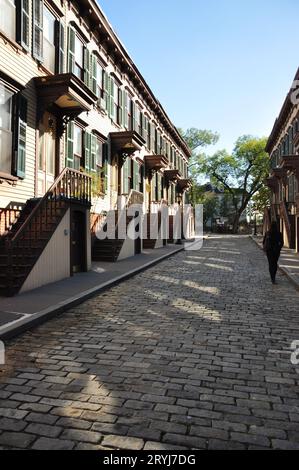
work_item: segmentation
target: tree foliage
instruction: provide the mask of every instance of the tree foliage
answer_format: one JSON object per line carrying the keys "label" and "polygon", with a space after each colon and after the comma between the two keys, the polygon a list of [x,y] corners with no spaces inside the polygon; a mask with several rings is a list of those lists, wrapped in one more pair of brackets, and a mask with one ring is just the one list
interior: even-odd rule
{"label": "tree foliage", "polygon": [[200,172],[199,169],[199,163],[204,155],[202,151],[207,147],[211,145],[215,145],[219,139],[219,134],[214,132],[210,130],[202,130],[195,128],[190,128],[185,131],[181,129],[178,130],[184,139],[191,150],[192,154],[188,166],[191,177],[196,180]]}
{"label": "tree foliage", "polygon": [[202,174],[208,175],[213,183],[230,194],[235,211],[235,215],[233,225],[233,231],[236,232],[238,228],[240,218],[252,197],[262,190],[264,185],[264,181],[269,172],[269,157],[265,150],[267,138],[259,138],[248,135],[244,135],[237,140],[232,155],[225,150],[218,151],[212,156],[201,154],[199,159],[197,160],[196,171]]}

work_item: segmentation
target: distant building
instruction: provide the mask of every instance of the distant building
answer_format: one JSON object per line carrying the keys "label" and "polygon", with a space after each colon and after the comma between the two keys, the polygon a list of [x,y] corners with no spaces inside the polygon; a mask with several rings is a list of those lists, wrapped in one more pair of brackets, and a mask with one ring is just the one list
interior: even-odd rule
{"label": "distant building", "polygon": [[[213,195],[216,198],[217,202],[213,216],[209,218],[206,224],[208,228],[213,229],[213,228],[218,229],[216,228],[230,229],[232,226],[235,214],[235,208],[232,201],[232,197],[228,192],[221,189],[214,185],[210,181],[201,187],[204,193]],[[244,211],[240,219],[240,223],[246,222],[247,218],[246,211]],[[238,197],[241,203],[241,194]],[[239,189],[235,189],[235,195]]]}
{"label": "distant building", "polygon": [[[266,150],[269,154],[271,163],[271,169],[267,184],[271,190],[272,194],[270,207],[265,209],[265,229],[273,221],[277,221],[284,238],[284,245],[299,252],[299,190],[298,186],[299,170],[299,103],[293,88],[291,88],[288,93],[282,107],[279,115],[275,122],[270,136],[267,143]],[[299,68],[294,80],[299,80]]]}

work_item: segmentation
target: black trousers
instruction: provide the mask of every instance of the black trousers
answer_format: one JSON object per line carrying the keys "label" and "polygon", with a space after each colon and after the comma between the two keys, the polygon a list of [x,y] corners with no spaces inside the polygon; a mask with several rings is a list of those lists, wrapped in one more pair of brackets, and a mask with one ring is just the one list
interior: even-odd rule
{"label": "black trousers", "polygon": [[267,255],[269,266],[269,270],[272,282],[276,281],[275,280],[278,267],[278,262],[280,254],[279,252],[267,251]]}

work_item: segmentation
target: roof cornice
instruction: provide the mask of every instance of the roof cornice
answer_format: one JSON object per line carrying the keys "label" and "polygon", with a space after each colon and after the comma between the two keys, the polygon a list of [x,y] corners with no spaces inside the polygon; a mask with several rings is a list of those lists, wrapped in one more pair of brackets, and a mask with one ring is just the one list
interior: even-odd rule
{"label": "roof cornice", "polygon": [[[266,150],[270,155],[276,143],[282,128],[286,122],[288,118],[289,114],[295,105],[292,103],[291,96],[294,90],[293,88],[290,88],[279,114],[279,115],[275,121],[273,128],[267,142],[266,146]],[[299,68],[298,68],[295,76],[294,81],[299,79]]]}
{"label": "roof cornice", "polygon": [[122,71],[127,74],[139,93],[141,94],[152,110],[158,116],[160,121],[166,128],[168,132],[176,142],[183,152],[189,157],[191,156],[191,151],[187,144],[178,131],[170,119],[162,106],[153,93],[122,43],[114,31],[107,18],[95,0],[80,0],[80,7],[83,7],[84,14],[90,18],[94,23],[101,38],[101,43],[104,44],[108,54],[112,55],[114,62],[117,62]]}

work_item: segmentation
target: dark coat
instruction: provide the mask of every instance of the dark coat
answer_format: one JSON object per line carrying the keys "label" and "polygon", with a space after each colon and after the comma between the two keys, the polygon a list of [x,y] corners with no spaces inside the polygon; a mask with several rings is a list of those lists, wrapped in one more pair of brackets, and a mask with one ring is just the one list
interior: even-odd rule
{"label": "dark coat", "polygon": [[279,256],[281,250],[283,246],[283,237],[281,233],[279,232],[274,232],[268,231],[265,235],[263,241],[263,246],[266,252],[272,253]]}

